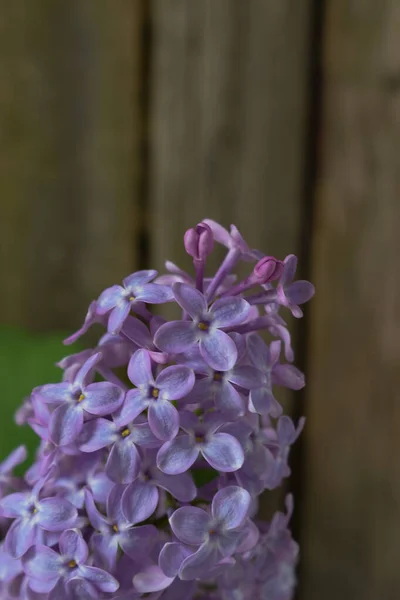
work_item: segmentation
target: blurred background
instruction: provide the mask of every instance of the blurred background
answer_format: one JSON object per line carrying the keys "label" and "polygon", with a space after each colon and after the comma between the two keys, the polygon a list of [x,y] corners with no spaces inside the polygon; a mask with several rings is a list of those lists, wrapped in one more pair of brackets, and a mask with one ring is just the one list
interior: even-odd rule
{"label": "blurred background", "polygon": [[79,328],[89,302],[102,290],[137,268],[162,268],[166,258],[188,267],[182,244],[183,231],[206,216],[238,227],[251,245],[282,258],[292,251],[300,256],[301,276],[313,280],[318,290],[302,322],[294,324],[299,367],[306,370],[308,385],[304,394],[284,398],[291,415],[307,414],[306,430],[294,453],[292,490],[296,494],[295,534],[302,546],[299,597],[303,600],[397,600],[400,596],[400,129],[400,1],[394,0],[89,0],[0,0],[0,370],[3,408],[0,426],[0,458],[28,435],[13,424],[12,414],[33,386],[61,377],[54,363],[66,353],[60,342],[65,334]]}

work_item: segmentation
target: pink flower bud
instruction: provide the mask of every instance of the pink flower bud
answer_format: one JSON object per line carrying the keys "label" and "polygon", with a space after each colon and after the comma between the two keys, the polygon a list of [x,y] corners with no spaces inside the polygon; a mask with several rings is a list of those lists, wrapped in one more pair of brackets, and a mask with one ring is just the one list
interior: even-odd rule
{"label": "pink flower bud", "polygon": [[283,262],[275,258],[270,256],[266,256],[261,259],[255,266],[253,272],[259,283],[265,284],[271,281],[279,279],[282,273],[283,269]]}
{"label": "pink flower bud", "polygon": [[194,228],[187,230],[184,236],[184,244],[186,252],[196,260],[204,261],[208,255],[212,252],[214,245],[214,238],[210,227],[204,223],[200,223]]}

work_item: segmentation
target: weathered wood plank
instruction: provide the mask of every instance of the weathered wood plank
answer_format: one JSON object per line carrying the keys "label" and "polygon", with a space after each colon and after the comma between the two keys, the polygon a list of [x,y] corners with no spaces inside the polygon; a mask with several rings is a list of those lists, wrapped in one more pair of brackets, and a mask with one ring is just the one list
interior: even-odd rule
{"label": "weathered wood plank", "polygon": [[310,4],[307,0],[298,3],[230,0],[153,0],[154,25],[153,38],[150,188],[150,209],[154,233],[151,244],[153,259],[159,268],[166,257],[184,262],[180,233],[206,215],[228,224],[234,221],[253,244],[280,256],[298,249],[301,226],[302,193],[304,178],[304,145],[306,114]]}
{"label": "weathered wood plank", "polygon": [[[152,0],[153,20],[152,100],[150,116],[150,178],[149,211],[152,233],[150,241],[152,262],[160,270],[166,258],[191,269],[190,262],[183,249],[182,238],[184,231],[207,216],[225,224],[235,223],[252,246],[281,257],[290,252],[299,252],[305,170],[304,159],[307,112],[307,89],[309,61],[309,38],[311,3],[307,0],[298,2],[253,0]],[[281,397],[289,410],[291,393]],[[208,267],[217,265],[215,257]]]}
{"label": "weathered wood plank", "polygon": [[83,315],[87,304],[100,290],[130,270],[135,261],[134,246],[138,135],[138,83],[140,74],[141,18],[141,0],[73,0],[66,2],[17,0],[0,2],[0,49],[1,54],[0,115],[0,236],[2,240],[0,257],[1,313],[3,320],[42,329],[76,327]]}
{"label": "weathered wood plank", "polygon": [[400,587],[399,555],[400,523],[400,477],[397,458],[400,451],[400,343],[399,339],[400,291],[399,257],[400,253],[400,4],[396,2],[328,0],[327,5],[324,62],[324,99],[320,170],[317,188],[313,266],[317,295],[311,306],[311,332],[309,365],[308,421],[306,431],[305,488],[302,583],[305,600],[398,600]]}

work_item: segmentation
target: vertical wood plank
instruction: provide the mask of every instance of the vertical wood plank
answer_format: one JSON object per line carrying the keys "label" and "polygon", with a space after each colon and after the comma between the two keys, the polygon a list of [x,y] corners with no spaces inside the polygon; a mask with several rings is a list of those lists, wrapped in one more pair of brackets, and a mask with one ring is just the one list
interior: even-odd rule
{"label": "vertical wood plank", "polygon": [[110,284],[129,271],[135,261],[134,247],[138,135],[138,89],[140,72],[141,0],[72,0],[66,3],[44,0],[38,4],[20,0],[11,3],[1,0],[0,5],[1,82],[0,87],[0,236],[2,240],[0,255],[1,310],[2,320],[41,329],[76,327],[84,314],[86,305],[105,286]]}
{"label": "vertical wood plank", "polygon": [[317,187],[313,266],[317,295],[311,306],[310,364],[305,469],[305,501],[303,515],[303,597],[307,600],[377,600],[398,600],[400,587],[400,572],[398,566],[400,530],[400,476],[398,465],[400,446],[400,341],[400,280],[399,267],[400,245],[400,3],[388,0],[380,3],[369,0],[328,0],[325,27],[323,123],[321,145],[321,164]]}
{"label": "vertical wood plank", "polygon": [[153,39],[151,127],[150,212],[153,225],[151,244],[153,261],[160,267],[167,256],[178,262],[186,262],[180,235],[187,228],[207,216],[228,224],[235,222],[254,246],[279,255],[298,250],[301,224],[308,67],[308,45],[311,6],[309,0],[294,3],[287,1],[277,3],[263,0],[244,2],[237,0],[153,0]]}
{"label": "vertical wood plank", "polygon": [[[184,231],[207,216],[227,225],[235,223],[252,246],[281,257],[300,250],[305,172],[305,140],[307,116],[309,53],[309,35],[311,27],[311,4],[309,0],[276,2],[261,0],[153,0],[153,55],[151,77],[149,216],[152,227],[150,240],[152,262],[159,270],[167,258],[187,268],[192,268],[183,248],[182,238]],[[286,407],[290,410],[292,394],[280,396]],[[216,267],[215,257],[208,267]]]}

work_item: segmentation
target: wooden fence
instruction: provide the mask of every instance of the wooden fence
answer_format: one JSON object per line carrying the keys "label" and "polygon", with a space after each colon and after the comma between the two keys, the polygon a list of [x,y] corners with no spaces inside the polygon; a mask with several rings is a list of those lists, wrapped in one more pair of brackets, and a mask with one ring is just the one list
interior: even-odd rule
{"label": "wooden fence", "polygon": [[235,222],[252,245],[281,257],[292,251],[300,256],[303,274],[314,281],[318,292],[296,333],[299,360],[308,377],[308,390],[300,397],[284,399],[289,411],[308,415],[306,431],[293,459],[296,500],[295,532],[302,544],[299,597],[303,600],[398,600],[400,593],[400,385],[400,2],[396,0],[101,0],[0,0],[0,310],[3,321],[42,331],[77,327],[89,301],[101,290],[135,268],[150,265],[160,269],[166,257],[185,265],[181,234],[206,215],[227,224]]}

